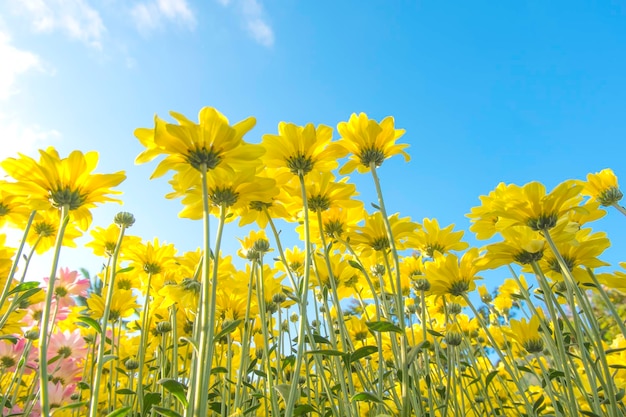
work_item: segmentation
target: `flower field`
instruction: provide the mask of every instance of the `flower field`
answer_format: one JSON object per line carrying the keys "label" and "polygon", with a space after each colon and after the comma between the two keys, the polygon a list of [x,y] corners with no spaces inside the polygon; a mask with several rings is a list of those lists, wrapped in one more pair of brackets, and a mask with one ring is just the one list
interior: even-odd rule
{"label": "flower field", "polygon": [[[417,222],[385,206],[384,194],[377,167],[410,159],[392,116],[377,122],[360,113],[333,127],[279,123],[277,134],[266,134],[258,145],[243,139],[256,123],[254,117],[232,124],[216,108],[201,108],[197,122],[171,111],[172,123],[156,117],[153,126],[137,129],[134,134],[145,149],[135,163],[151,163],[158,158],[152,179],[168,175],[172,190],[166,197],[182,199],[181,217],[195,219],[204,232],[197,251],[181,253],[172,245],[131,235],[136,213],[119,212],[108,227],[92,226],[92,212],[99,204],[120,200],[116,187],[125,180],[124,172],[97,174],[98,153],[74,151],[64,158],[53,148],[41,150],[37,159],[19,154],[0,163],[7,175],[0,183],[0,226],[22,230],[23,238],[15,243],[0,235],[0,390],[2,416],[227,416],[472,416],[556,416],[623,417],[626,413],[626,262],[615,268],[601,259],[610,244],[610,233],[592,230],[593,222],[605,216],[626,216],[616,176],[610,169],[564,181],[549,192],[539,181],[521,185],[500,183],[469,212],[471,232],[486,245],[472,248],[464,239],[464,232],[430,219]],[[91,278],[77,273],[81,265],[59,265],[59,253],[86,232],[93,238],[87,245],[106,265]],[[378,200],[367,207],[346,175],[368,175]],[[28,274],[29,262],[46,251],[54,254],[48,279]],[[483,272],[496,269],[502,277],[496,289],[477,284]],[[254,228],[248,235],[228,236],[223,232],[226,222]],[[241,248],[236,254],[222,253],[223,240],[239,238]],[[292,228],[300,238],[297,243],[281,241],[281,228]],[[217,228],[211,228],[210,217],[217,218]]]}

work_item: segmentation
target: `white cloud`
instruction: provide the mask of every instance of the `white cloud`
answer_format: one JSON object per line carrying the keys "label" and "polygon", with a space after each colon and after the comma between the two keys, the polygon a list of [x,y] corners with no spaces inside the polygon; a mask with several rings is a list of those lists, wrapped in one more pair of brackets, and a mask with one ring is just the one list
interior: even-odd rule
{"label": "white cloud", "polygon": [[196,25],[196,20],[186,1],[187,0],[154,0],[148,2],[138,3],[132,8],[130,13],[133,18],[138,29],[143,32],[147,32],[162,26],[165,21],[174,22],[185,26],[192,31]]}
{"label": "white cloud", "polygon": [[40,58],[35,54],[31,52],[19,49],[11,45],[11,38],[6,34],[0,31],[0,62],[3,62],[0,66],[0,100],[4,100],[18,92],[15,85],[16,80],[19,75],[33,69],[41,71],[42,69]]}
{"label": "white cloud", "polygon": [[28,125],[16,117],[5,114],[0,112],[0,142],[2,146],[0,146],[0,160],[13,156],[16,156],[18,152],[26,154],[35,157],[36,150],[42,148],[46,148],[60,139],[61,135],[57,130],[49,129],[43,129],[37,125]]}
{"label": "white cloud", "polygon": [[265,13],[262,4],[257,0],[217,0],[223,7],[229,7],[233,2],[236,3],[238,13],[245,28],[255,41],[263,46],[270,47],[274,44],[275,38],[274,33],[272,28],[265,18]]}
{"label": "white cloud", "polygon": [[98,49],[102,47],[102,41],[106,28],[98,12],[88,4],[86,0],[22,0],[13,2],[12,6],[19,12],[27,16],[36,31],[48,33],[57,30],[61,31],[71,38],[76,39],[90,46]]}

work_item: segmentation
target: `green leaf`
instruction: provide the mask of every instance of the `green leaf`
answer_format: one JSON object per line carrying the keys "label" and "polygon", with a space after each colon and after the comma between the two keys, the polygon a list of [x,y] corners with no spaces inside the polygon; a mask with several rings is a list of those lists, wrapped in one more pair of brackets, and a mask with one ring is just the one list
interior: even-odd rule
{"label": "green leaf", "polygon": [[307,351],[304,353],[309,354],[316,354],[328,356],[345,356],[346,354],[347,353],[336,350],[324,349],[320,349],[322,350],[315,350]]}
{"label": "green leaf", "polygon": [[132,389],[122,388],[124,389],[119,389],[115,392],[119,395],[134,395],[136,394],[135,391],[131,390]]}
{"label": "green leaf", "polygon": [[485,380],[485,387],[487,388],[492,381],[498,373],[498,371],[494,371],[491,371],[487,376]]}
{"label": "green leaf", "polygon": [[239,319],[232,322],[225,327],[218,333],[215,335],[214,340],[214,344],[218,341],[223,337],[231,333],[237,329],[237,328],[243,320]]}
{"label": "green leaf", "polygon": [[[331,342],[326,338],[318,334],[313,334],[313,339],[315,343],[327,344],[331,344]],[[298,337],[296,336],[293,340],[294,343],[298,343]],[[305,337],[305,343],[309,343],[310,342],[308,338],[309,337]]]}
{"label": "green leaf", "polygon": [[142,415],[147,415],[154,405],[158,404],[161,400],[161,394],[159,393],[147,392],[144,396],[143,412]]}
{"label": "green leaf", "polygon": [[294,408],[293,415],[295,416],[299,416],[304,415],[304,414],[313,412],[319,414],[319,412],[316,408],[309,404],[300,404]]}
{"label": "green leaf", "polygon": [[362,401],[373,402],[382,404],[383,400],[376,396],[375,394],[367,392],[362,392],[355,394],[351,399],[351,401]]}
{"label": "green leaf", "polygon": [[0,340],[6,340],[12,344],[16,344],[18,340],[18,338],[14,336],[10,335],[0,335]]}
{"label": "green leaf", "polygon": [[348,361],[347,363],[348,365],[365,357],[369,356],[378,351],[378,348],[375,346],[363,346],[355,351],[348,355],[347,356]]}
{"label": "green leaf", "polygon": [[88,404],[89,403],[85,401],[83,402],[78,402],[72,403],[56,408],[52,411],[52,415],[56,414],[57,412],[67,410],[79,408],[83,406]]}
{"label": "green leaf", "polygon": [[390,322],[386,321],[375,321],[373,322],[366,322],[366,326],[372,331],[377,332],[388,332],[403,333],[402,329],[396,325]]}
{"label": "green leaf", "polygon": [[380,210],[380,207],[377,205],[373,203],[370,203],[372,207],[378,210]]}
{"label": "green leaf", "polygon": [[95,330],[96,330],[97,334],[102,334],[102,330],[100,324],[94,319],[90,317],[84,316],[79,316],[75,319],[91,327]]}
{"label": "green leaf", "polygon": [[127,415],[132,409],[132,407],[128,406],[116,410],[108,414],[106,417],[123,417]]}
{"label": "green leaf", "polygon": [[157,406],[152,406],[152,410],[159,414],[163,416],[170,417],[181,417],[181,415],[175,411],[161,407]]}
{"label": "green leaf", "polygon": [[18,285],[10,291],[7,295],[8,296],[21,292],[22,292],[33,289],[39,289],[40,283],[38,282],[34,282],[30,281],[28,282],[24,282]]}
{"label": "green leaf", "polygon": [[115,355],[109,354],[103,356],[103,364],[105,364],[110,361],[119,358]]}
{"label": "green leaf", "polygon": [[187,407],[188,403],[186,396],[186,387],[180,382],[174,379],[161,379],[156,383],[161,385],[176,398],[179,400],[183,407]]}
{"label": "green leaf", "polygon": [[275,388],[275,389],[279,394],[282,398],[285,403],[287,403],[289,397],[289,393],[291,388],[291,384],[279,384],[273,387]]}
{"label": "green leaf", "polygon": [[124,268],[117,271],[116,274],[124,273],[129,272],[135,269],[135,267],[134,266],[130,266],[125,268]]}
{"label": "green leaf", "polygon": [[365,273],[365,271],[362,265],[359,263],[353,260],[348,260],[349,265],[358,270],[364,273]]}

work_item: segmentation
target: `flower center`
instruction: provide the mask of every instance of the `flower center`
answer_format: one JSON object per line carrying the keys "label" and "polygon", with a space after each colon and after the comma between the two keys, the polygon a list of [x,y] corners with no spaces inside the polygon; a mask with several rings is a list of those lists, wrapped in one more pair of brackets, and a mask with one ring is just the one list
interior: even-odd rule
{"label": "flower center", "polygon": [[40,223],[35,223],[34,227],[35,233],[43,238],[48,237],[54,236],[56,232],[56,230],[55,226],[44,222],[38,222]]}
{"label": "flower center", "polygon": [[[598,196],[597,200],[603,206],[610,206],[616,203],[622,199],[623,193],[616,187],[612,187],[606,190],[605,190]],[[1,215],[1,209],[0,212]]]}
{"label": "flower center", "polygon": [[144,264],[143,268],[146,273],[151,274],[156,274],[160,273],[161,269],[160,265],[156,263],[152,262],[149,262]]}
{"label": "flower center", "polygon": [[298,153],[298,154],[291,156],[286,159],[286,163],[292,174],[297,175],[301,174],[305,175],[310,172],[313,168],[314,162],[311,157],[306,156],[302,153]]}
{"label": "flower center", "polygon": [[239,194],[229,187],[217,187],[209,191],[208,196],[210,200],[214,205],[218,206],[229,207],[233,205],[237,202]]}
{"label": "flower center", "polygon": [[8,214],[10,210],[9,209],[4,203],[0,203],[0,216],[4,216]]}
{"label": "flower center", "polygon": [[61,298],[67,295],[68,293],[67,289],[64,287],[56,287],[54,291],[55,295],[56,295],[60,298]]}
{"label": "flower center", "polygon": [[547,230],[552,228],[556,225],[558,218],[557,213],[545,214],[543,213],[537,217],[528,219],[527,224],[532,230],[536,231]]}
{"label": "flower center", "polygon": [[15,365],[16,363],[15,359],[9,356],[4,356],[0,358],[0,368],[9,368]]}
{"label": "flower center", "polygon": [[431,258],[434,256],[434,252],[436,251],[442,254],[446,251],[445,250],[444,246],[438,243],[428,243],[426,246],[425,251],[426,255]]}
{"label": "flower center", "polygon": [[372,248],[377,251],[382,251],[387,249],[390,247],[390,243],[388,238],[386,237],[380,237],[375,239],[374,239],[371,245]]}
{"label": "flower center", "polygon": [[456,296],[460,296],[467,292],[468,291],[470,287],[469,282],[463,279],[460,280],[452,282],[449,288],[449,293],[452,295]]}
{"label": "flower center", "polygon": [[[559,264],[558,260],[556,258],[552,258],[547,261],[550,269],[551,270],[558,273],[562,273],[563,272],[561,267]],[[567,267],[571,272],[576,265],[575,259],[569,257],[565,255],[564,254],[563,259]]]}
{"label": "flower center", "polygon": [[337,220],[332,220],[324,223],[324,231],[327,235],[331,237],[340,236],[343,234],[343,224],[341,221]]}
{"label": "flower center", "polygon": [[523,342],[522,345],[527,352],[532,353],[537,353],[542,351],[543,349],[543,341],[540,339],[530,339]]}
{"label": "flower center", "polygon": [[522,265],[529,264],[535,261],[539,261],[543,256],[543,251],[532,253],[525,250],[521,250],[521,251],[513,255],[513,260]]}
{"label": "flower center", "polygon": [[72,349],[68,346],[63,346],[59,348],[57,352],[61,357],[66,358],[70,357],[72,354]]}
{"label": "flower center", "polygon": [[359,155],[360,161],[363,165],[369,167],[372,162],[378,167],[384,162],[385,156],[383,151],[372,147],[373,148],[366,149]]}
{"label": "flower center", "polygon": [[270,208],[272,204],[259,201],[253,201],[249,203],[249,208],[256,211],[264,211],[264,209]]}
{"label": "flower center", "polygon": [[203,164],[204,164],[207,171],[216,168],[223,158],[212,147],[210,149],[206,149],[205,147],[191,151],[186,157],[187,162],[194,168],[200,172]]}
{"label": "flower center", "polygon": [[49,192],[49,200],[54,208],[60,208],[64,206],[68,206],[70,210],[74,210],[82,206],[86,200],[86,196],[81,194],[78,190],[71,190],[68,186]]}
{"label": "flower center", "polygon": [[310,210],[315,212],[328,210],[330,207],[330,201],[328,197],[319,194],[316,196],[309,197],[307,202]]}

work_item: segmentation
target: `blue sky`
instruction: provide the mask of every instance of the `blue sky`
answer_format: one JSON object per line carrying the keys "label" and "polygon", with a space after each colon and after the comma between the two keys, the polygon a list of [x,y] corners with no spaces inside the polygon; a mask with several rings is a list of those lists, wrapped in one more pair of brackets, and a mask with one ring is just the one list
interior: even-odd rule
{"label": "blue sky", "polygon": [[[138,220],[131,232],[147,239],[157,236],[186,251],[200,245],[200,223],[176,218],[181,203],[163,198],[170,188],[165,179],[148,181],[155,164],[134,167],[133,160],[142,149],[133,135],[134,128],[151,126],[155,112],[165,119],[170,109],[194,118],[201,106],[215,106],[233,122],[254,115],[258,126],[245,138],[256,143],[264,133],[275,133],[278,121],[335,125],[357,111],[378,119],[393,114],[397,127],[404,128],[412,160],[407,165],[399,157],[386,162],[380,171],[389,210],[418,221],[427,216],[467,231],[470,222],[463,216],[500,182],[523,184],[536,179],[551,187],[568,178],[580,178],[610,166],[620,178],[626,178],[626,5],[619,2],[486,2],[330,1],[192,0],[23,0],[0,2],[0,158],[19,151],[35,156],[38,148],[54,145],[64,155],[74,149],[100,151],[99,172],[127,171],[128,179],[121,187],[125,206],[108,205],[95,211],[95,225],[104,226],[121,209],[133,212]],[[612,264],[625,259],[624,217],[612,211],[596,228],[607,229],[614,245],[605,256]],[[353,177],[366,204],[374,200],[370,178]],[[78,265],[68,254],[61,263],[97,269],[98,262],[80,258],[88,265]]]}

